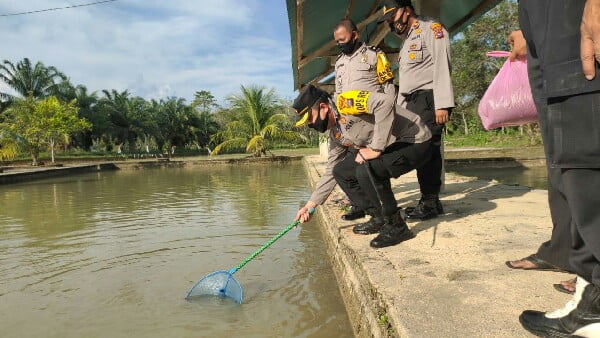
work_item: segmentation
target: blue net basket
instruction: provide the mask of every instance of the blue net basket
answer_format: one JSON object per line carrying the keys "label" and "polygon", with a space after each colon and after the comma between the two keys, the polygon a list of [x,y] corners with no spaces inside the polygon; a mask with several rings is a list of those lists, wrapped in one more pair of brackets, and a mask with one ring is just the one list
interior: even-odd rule
{"label": "blue net basket", "polygon": [[194,285],[186,297],[187,300],[192,300],[199,297],[206,296],[216,296],[225,297],[233,299],[236,303],[240,304],[242,303],[243,295],[242,288],[238,282],[229,271],[221,270],[222,271],[217,271],[207,275]]}

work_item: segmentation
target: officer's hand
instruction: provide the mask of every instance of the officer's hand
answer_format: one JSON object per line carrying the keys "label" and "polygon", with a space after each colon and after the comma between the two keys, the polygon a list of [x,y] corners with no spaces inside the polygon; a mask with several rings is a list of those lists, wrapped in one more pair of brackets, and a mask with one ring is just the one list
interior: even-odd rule
{"label": "officer's hand", "polygon": [[439,125],[445,124],[448,120],[449,115],[447,109],[439,109],[435,111],[435,115],[436,123]]}
{"label": "officer's hand", "polygon": [[299,210],[294,220],[295,221],[300,220],[300,223],[304,223],[310,220],[311,215],[309,212],[309,210],[316,207],[318,205],[311,201],[308,201],[305,206],[300,209]]}
{"label": "officer's hand", "polygon": [[600,0],[587,0],[584,11],[581,27],[581,56],[583,67],[584,76],[589,80],[593,80],[596,75],[596,62],[600,62]]}
{"label": "officer's hand", "polygon": [[527,55],[527,48],[526,41],[521,30],[518,30],[511,33],[508,38],[508,42],[512,47],[511,54],[509,57],[509,61],[514,61],[518,59],[522,60],[526,59]]}
{"label": "officer's hand", "polygon": [[377,158],[381,155],[381,151],[376,151],[369,148],[361,148],[358,153],[356,157],[355,161],[360,164],[364,163],[367,160],[371,160]]}

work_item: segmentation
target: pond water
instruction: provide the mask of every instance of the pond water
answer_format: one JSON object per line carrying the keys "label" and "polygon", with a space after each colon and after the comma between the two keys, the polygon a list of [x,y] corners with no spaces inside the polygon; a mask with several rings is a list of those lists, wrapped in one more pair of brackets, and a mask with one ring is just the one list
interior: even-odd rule
{"label": "pond water", "polygon": [[0,186],[0,337],[352,337],[352,330],[316,223],[310,223],[291,231],[234,275],[244,289],[244,303],[239,305],[227,300],[211,298],[193,302],[184,301],[187,291],[204,275],[213,271],[232,268],[290,223],[301,201],[307,199],[310,192],[305,172],[300,164],[233,167],[158,169],[98,173],[12,185]]}

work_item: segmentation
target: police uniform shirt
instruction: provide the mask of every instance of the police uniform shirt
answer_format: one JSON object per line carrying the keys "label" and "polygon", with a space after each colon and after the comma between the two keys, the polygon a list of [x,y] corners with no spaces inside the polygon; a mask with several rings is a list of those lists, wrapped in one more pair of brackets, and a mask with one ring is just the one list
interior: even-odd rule
{"label": "police uniform shirt", "polygon": [[344,145],[341,132],[336,125],[329,130],[329,144],[327,164],[325,171],[320,178],[316,185],[316,187],[309,200],[318,205],[323,204],[335,187],[337,183],[333,175],[333,168],[344,159],[348,150],[348,146]]}
{"label": "police uniform shirt", "polygon": [[335,92],[334,99],[337,99],[337,95],[348,90],[361,90],[388,93],[393,101],[396,94],[393,82],[393,73],[389,70],[390,77],[378,73],[378,53],[384,53],[373,47],[367,46],[364,42],[353,54],[347,55],[342,53],[338,58],[335,65]]}
{"label": "police uniform shirt", "polygon": [[382,151],[388,146],[396,142],[417,143],[422,143],[431,139],[431,132],[418,115],[400,106],[396,105],[394,101],[389,100],[388,94],[365,91],[349,91],[339,94],[337,103],[329,102],[336,111],[336,123],[329,131],[329,148],[327,166],[325,171],[318,182],[310,200],[318,205],[322,204],[334,189],[337,183],[333,175],[333,168],[344,159],[349,147],[361,148],[366,147],[376,150]]}
{"label": "police uniform shirt", "polygon": [[450,72],[451,67],[450,42],[448,33],[441,24],[431,20],[419,18],[411,28],[399,52],[399,89],[398,102],[404,106],[404,95],[408,95],[418,90],[433,90],[435,110],[455,107],[453,90]]}
{"label": "police uniform shirt", "polygon": [[346,144],[361,148],[367,147],[377,151],[383,151],[386,147],[395,142],[422,143],[431,138],[431,132],[422,120],[420,116],[390,101],[386,94],[364,91],[350,91],[339,94],[336,107],[341,115],[339,122],[342,127],[343,134]]}

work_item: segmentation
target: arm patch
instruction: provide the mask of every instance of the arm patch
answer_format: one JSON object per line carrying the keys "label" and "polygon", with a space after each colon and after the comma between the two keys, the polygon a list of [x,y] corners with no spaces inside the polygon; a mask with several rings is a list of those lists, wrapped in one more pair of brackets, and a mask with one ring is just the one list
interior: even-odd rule
{"label": "arm patch", "polygon": [[377,77],[380,84],[382,84],[394,78],[394,75],[391,69],[391,66],[384,52],[377,52],[377,63],[376,67]]}
{"label": "arm patch", "polygon": [[368,91],[351,90],[338,95],[337,104],[337,108],[340,113],[344,115],[352,115],[369,114],[367,105],[369,97],[372,93]]}
{"label": "arm patch", "polygon": [[442,25],[438,23],[435,23],[431,25],[431,28],[434,33],[434,38],[436,39],[440,39],[444,38],[444,32],[443,27]]}

